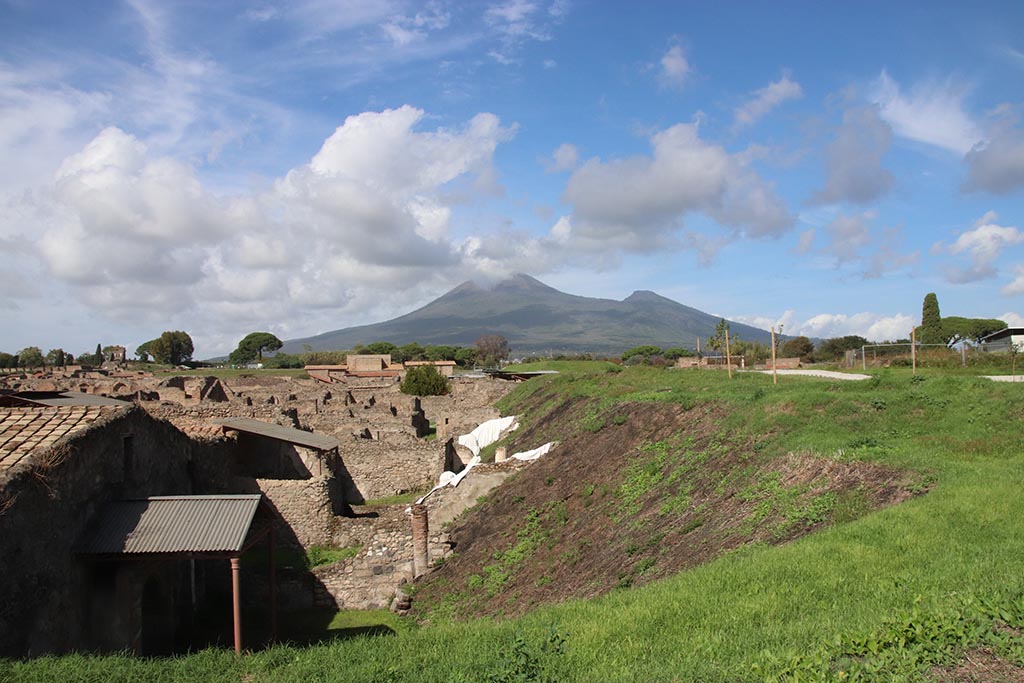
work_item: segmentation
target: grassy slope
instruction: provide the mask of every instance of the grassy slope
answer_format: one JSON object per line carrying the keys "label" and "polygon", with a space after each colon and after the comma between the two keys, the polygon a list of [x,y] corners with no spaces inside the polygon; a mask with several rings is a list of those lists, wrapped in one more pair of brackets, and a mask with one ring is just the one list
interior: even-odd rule
{"label": "grassy slope", "polygon": [[[64,657],[0,665],[0,680],[236,680],[247,672],[257,680],[418,681],[480,680],[514,661],[552,666],[559,680],[759,680],[752,667],[771,654],[808,653],[844,634],[866,635],[890,619],[915,608],[939,611],[967,594],[985,598],[1024,591],[1020,560],[1024,553],[1024,444],[1020,427],[1024,411],[1024,385],[998,384],[971,377],[928,376],[924,381],[912,381],[909,372],[886,372],[876,381],[849,383],[787,378],[774,388],[768,375],[740,375],[730,384],[723,373],[634,368],[621,372],[545,378],[530,382],[559,384],[562,392],[632,399],[697,401],[710,396],[734,405],[733,429],[773,434],[767,448],[834,453],[841,450],[849,457],[878,460],[934,474],[935,488],[925,496],[780,547],[749,547],[694,570],[642,588],[618,591],[600,599],[545,608],[518,620],[503,622],[440,623],[384,637],[356,637],[306,649],[280,647],[239,660],[214,651],[169,660],[143,661],[124,658]],[[540,643],[552,625],[568,637],[561,657],[542,653]],[[534,390],[527,382],[508,401]],[[526,645],[514,645],[510,638],[519,633]],[[538,658],[514,656],[524,648]]]}

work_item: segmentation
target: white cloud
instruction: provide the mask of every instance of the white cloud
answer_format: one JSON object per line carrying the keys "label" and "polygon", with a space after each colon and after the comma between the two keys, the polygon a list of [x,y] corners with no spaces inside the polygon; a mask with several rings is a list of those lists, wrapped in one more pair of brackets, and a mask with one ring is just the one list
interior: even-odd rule
{"label": "white cloud", "polygon": [[1001,289],[1002,293],[1009,296],[1024,294],[1024,266],[1020,265],[1016,265],[1014,268],[1014,279]]}
{"label": "white cloud", "polygon": [[692,69],[681,46],[673,44],[660,59],[659,79],[663,86],[677,88],[682,87],[690,77]]}
{"label": "white cloud", "polygon": [[573,169],[577,166],[579,154],[578,148],[574,145],[567,143],[563,143],[552,153],[551,158],[544,162],[546,171],[550,173],[557,172],[569,171]]}
{"label": "white cloud", "polygon": [[949,281],[956,283],[967,283],[996,276],[995,262],[1005,248],[1024,242],[1024,233],[1012,226],[1001,226],[996,223],[998,217],[995,212],[989,211],[975,222],[973,230],[963,232],[947,250],[952,254],[967,254],[972,262],[968,267],[949,268],[946,274]]}
{"label": "white cloud", "polygon": [[998,319],[1005,321],[1010,327],[1024,327],[1024,316],[1013,312],[1008,312],[998,316]]}
{"label": "white cloud", "polygon": [[891,125],[896,134],[909,139],[942,148],[963,155],[984,138],[977,125],[964,110],[963,101],[968,91],[967,87],[950,80],[944,82],[932,81],[915,84],[908,96],[903,93],[899,85],[883,70],[874,84],[871,100],[879,106],[882,118]]}
{"label": "white cloud", "polygon": [[751,125],[781,104],[789,100],[802,98],[803,94],[800,84],[790,79],[789,74],[784,74],[782,78],[754,92],[753,97],[735,110],[735,127],[739,128]]}
{"label": "white cloud", "polygon": [[604,161],[595,157],[587,161],[570,176],[563,198],[574,206],[575,227],[585,246],[599,248],[612,247],[641,252],[678,245],[676,235],[686,213],[700,211],[731,230],[734,236],[760,237],[780,235],[792,225],[793,219],[772,187],[725,149],[700,139],[697,124],[679,124],[651,135],[652,155]]}
{"label": "white cloud", "polygon": [[871,341],[884,341],[908,337],[916,322],[913,317],[903,314],[885,316],[868,312],[863,312],[852,315],[823,313],[816,315],[802,322],[797,322],[785,330],[786,334],[825,338],[853,335],[861,336]]}
{"label": "white cloud", "polygon": [[875,218],[875,213],[870,211],[851,216],[839,216],[823,228],[830,239],[829,245],[823,251],[833,256],[841,263],[851,261],[859,258],[861,249],[871,243],[870,235],[869,222]]}
{"label": "white cloud", "polygon": [[891,144],[891,129],[879,117],[875,107],[850,108],[844,112],[842,124],[839,128],[835,139],[825,150],[827,174],[825,187],[814,194],[812,202],[820,204],[830,204],[844,201],[863,204],[873,201],[888,192],[893,183],[893,175],[882,167],[882,161]]}
{"label": "white cloud", "polygon": [[995,134],[991,140],[976,146],[966,154],[965,161],[968,167],[968,177],[964,185],[966,191],[985,191],[997,194],[1006,194],[1024,188],[1024,134],[1020,130],[1008,129]]}

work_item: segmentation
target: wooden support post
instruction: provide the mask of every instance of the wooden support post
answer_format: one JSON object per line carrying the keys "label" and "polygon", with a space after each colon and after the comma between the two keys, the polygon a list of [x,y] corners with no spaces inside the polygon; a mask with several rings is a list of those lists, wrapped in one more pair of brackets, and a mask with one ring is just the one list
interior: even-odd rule
{"label": "wooden support post", "polygon": [[728,374],[730,380],[732,379],[731,358],[729,336],[728,329],[726,329],[725,332],[726,354]]}
{"label": "wooden support post", "polygon": [[773,384],[777,386],[776,350],[776,344],[774,326],[771,326],[771,337],[772,359]]}
{"label": "wooden support post", "polygon": [[271,615],[271,628],[270,639],[271,643],[276,642],[278,633],[278,612],[277,597],[275,548],[276,538],[274,530],[274,523],[271,519],[267,537],[268,547],[269,573],[269,595]]}
{"label": "wooden support post", "polygon": [[234,647],[236,654],[241,654],[242,650],[242,636],[241,617],[240,594],[240,558],[236,557],[231,557],[230,563],[232,578],[233,622],[234,628]]}
{"label": "wooden support post", "polygon": [[912,361],[913,375],[916,375],[916,329],[911,329],[911,343]]}

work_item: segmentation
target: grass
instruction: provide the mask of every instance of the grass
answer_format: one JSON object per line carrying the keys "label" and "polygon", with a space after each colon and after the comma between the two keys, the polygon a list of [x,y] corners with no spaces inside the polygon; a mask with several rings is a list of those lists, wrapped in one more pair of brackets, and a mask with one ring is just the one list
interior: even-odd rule
{"label": "grass", "polygon": [[389,496],[366,500],[361,507],[368,507],[407,504],[413,503],[431,489],[422,489],[420,490],[407,492]]}
{"label": "grass", "polygon": [[[238,659],[219,649],[157,660],[77,655],[20,662],[0,661],[0,681],[168,680],[225,681],[450,681],[495,680],[496,672],[510,672],[508,680],[626,681],[893,680],[912,680],[930,662],[955,660],[966,646],[991,642],[1011,662],[1024,663],[1020,632],[998,630],[999,624],[1023,628],[1024,486],[1024,384],[996,383],[970,376],[926,369],[914,381],[908,368],[871,371],[875,379],[858,383],[783,376],[775,387],[770,376],[739,373],[731,383],[722,372],[664,370],[636,367],[618,373],[592,369],[533,379],[516,388],[503,404],[511,411],[531,398],[537,405],[579,396],[607,405],[630,400],[665,400],[688,404],[714,400],[730,407],[726,430],[755,440],[763,453],[780,456],[792,451],[878,461],[916,471],[927,494],[780,546],[750,545],[713,562],[651,585],[615,591],[599,599],[544,607],[516,620],[454,622],[437,613],[423,629],[395,629],[392,635],[355,635],[304,648],[279,646]],[[818,503],[856,516],[860,503],[854,497]],[[750,490],[750,496],[769,496],[770,481],[762,491]],[[651,485],[637,476],[637,490]],[[559,647],[546,646],[556,632]],[[812,508],[792,514],[820,514]]]}

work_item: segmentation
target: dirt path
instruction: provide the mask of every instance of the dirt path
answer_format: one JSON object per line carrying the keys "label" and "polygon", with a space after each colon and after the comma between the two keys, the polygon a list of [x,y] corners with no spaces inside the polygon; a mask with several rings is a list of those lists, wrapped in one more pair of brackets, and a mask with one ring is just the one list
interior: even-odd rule
{"label": "dirt path", "polygon": [[[780,375],[805,376],[852,381],[856,381],[870,379],[869,375],[854,373],[849,373],[825,370],[803,369],[779,369],[776,373]],[[761,374],[772,374],[772,370],[761,370]]]}

